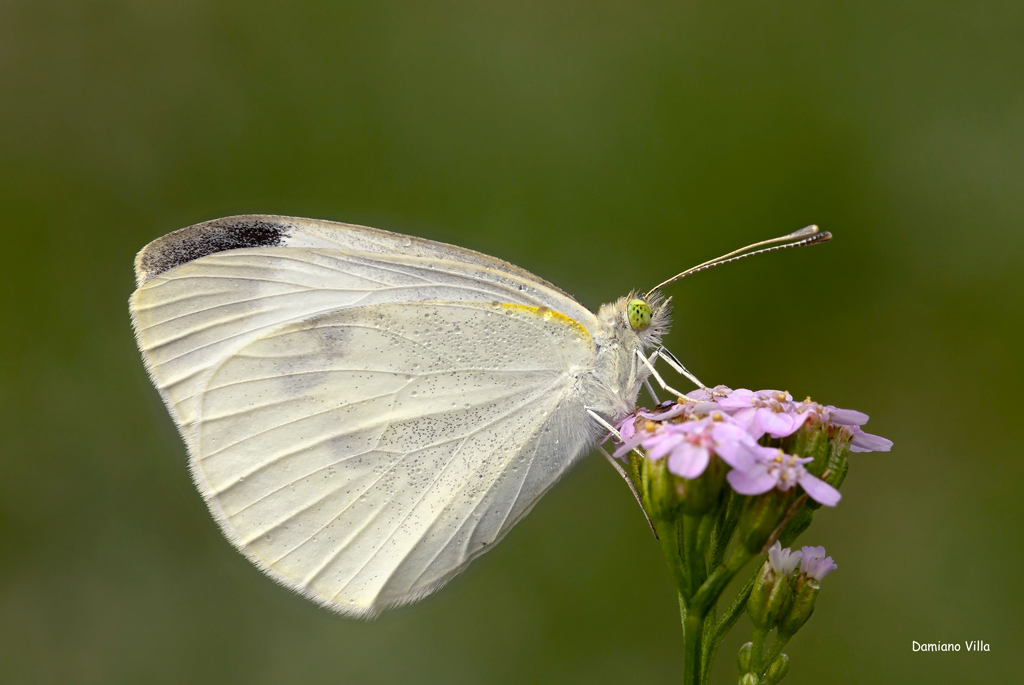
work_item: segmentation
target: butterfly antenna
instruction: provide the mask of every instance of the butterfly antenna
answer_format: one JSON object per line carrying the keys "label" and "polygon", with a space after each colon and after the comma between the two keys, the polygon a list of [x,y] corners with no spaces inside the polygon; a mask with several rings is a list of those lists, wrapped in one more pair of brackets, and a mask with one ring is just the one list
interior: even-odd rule
{"label": "butterfly antenna", "polygon": [[715,267],[759,254],[785,249],[819,244],[831,240],[832,236],[831,232],[823,232],[815,225],[810,225],[787,235],[759,242],[752,244],[692,267],[661,283],[650,290],[645,297],[649,299],[654,292],[687,276]]}

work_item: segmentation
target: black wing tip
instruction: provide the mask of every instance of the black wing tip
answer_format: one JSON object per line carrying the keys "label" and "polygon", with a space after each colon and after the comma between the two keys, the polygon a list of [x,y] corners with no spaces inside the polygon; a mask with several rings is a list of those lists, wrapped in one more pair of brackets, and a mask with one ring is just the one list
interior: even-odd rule
{"label": "black wing tip", "polygon": [[153,241],[139,252],[135,261],[136,280],[139,286],[156,276],[176,267],[206,256],[224,251],[245,248],[281,246],[291,234],[294,227],[293,219],[268,215],[244,215],[221,218],[201,223],[177,230]]}

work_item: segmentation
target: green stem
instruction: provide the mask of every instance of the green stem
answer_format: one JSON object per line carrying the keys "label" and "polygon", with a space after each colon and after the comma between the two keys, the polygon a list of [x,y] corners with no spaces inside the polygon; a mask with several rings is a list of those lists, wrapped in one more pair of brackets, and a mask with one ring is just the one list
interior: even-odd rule
{"label": "green stem", "polygon": [[702,567],[701,571],[702,579],[706,577],[709,570],[715,566],[707,564],[708,554],[710,548],[711,538],[713,532],[717,526],[720,518],[718,511],[713,511],[703,515],[699,520],[697,539],[697,551],[702,563]]}
{"label": "green stem", "polygon": [[714,656],[716,644],[716,607],[713,606],[705,618],[704,627],[701,644],[701,662],[702,666],[700,680],[701,685],[706,685],[709,683],[711,660]]}
{"label": "green stem", "polygon": [[[711,665],[719,647],[724,638],[744,612],[756,577],[756,573],[748,581],[715,626],[713,631],[705,630],[706,633],[711,632],[710,638],[706,639],[702,661],[704,665],[703,683],[709,682]],[[706,629],[712,624],[706,622]]]}
{"label": "green stem", "polygon": [[683,685],[689,685],[686,679],[686,666],[689,660],[687,649],[688,642],[687,637],[688,629],[687,618],[688,620],[687,601],[681,591],[677,591],[681,625],[683,636]]}
{"label": "green stem", "polygon": [[728,562],[715,568],[702,585],[690,603],[690,610],[698,612],[702,615],[706,615],[711,606],[715,604],[727,585],[748,560],[754,556],[743,547],[739,545],[733,552]]}
{"label": "green stem", "polygon": [[682,685],[700,685],[700,679],[702,674],[701,657],[702,638],[705,619],[703,615],[690,611],[683,623],[684,639],[683,672]]}
{"label": "green stem", "polygon": [[689,583],[688,593],[690,598],[695,596],[706,577],[706,568],[703,556],[700,552],[700,546],[698,534],[702,517],[690,515],[683,515],[683,526],[684,537],[683,546],[683,556],[685,568]]}
{"label": "green stem", "polygon": [[762,665],[764,654],[764,649],[767,632],[755,627],[753,631],[752,642],[751,664],[750,671],[755,673],[761,675],[763,669]]}
{"label": "green stem", "polygon": [[663,518],[655,522],[658,532],[658,537],[666,562],[669,567],[674,582],[682,600],[688,602],[690,596],[688,579],[685,571],[680,543],[680,529],[676,519]]}
{"label": "green stem", "polygon": [[731,580],[753,555],[741,545],[734,549],[727,562],[723,563],[726,548],[735,530],[742,503],[739,497],[732,495],[723,505],[702,516],[679,513],[675,516],[661,516],[655,522],[661,547],[677,589],[683,635],[683,685],[702,685],[708,682],[711,660],[725,634],[743,612],[752,583],[748,584],[720,622],[715,621],[717,601]]}
{"label": "green stem", "polygon": [[727,546],[736,528],[742,506],[742,498],[730,490],[725,507],[724,516],[721,516],[712,532],[708,565],[709,570],[723,563]]}
{"label": "green stem", "polygon": [[[714,570],[723,565],[726,550],[734,533],[742,507],[743,498],[730,491],[714,512],[705,516],[701,529],[711,528],[706,536],[706,563],[702,579],[706,585],[708,576],[714,575]],[[710,682],[710,670],[716,652],[725,634],[743,612],[750,588],[745,588],[742,599],[737,599],[720,622],[715,622],[717,595],[713,600],[705,621],[705,628],[702,643],[702,665],[701,684],[705,685]],[[709,528],[708,523],[713,523]]]}
{"label": "green stem", "polygon": [[[687,621],[684,625],[684,674],[689,672],[690,665],[699,664],[696,674],[691,676],[694,680],[684,680],[684,683],[700,683],[706,680],[710,662],[705,660],[714,650],[713,644],[720,640],[716,631],[709,631],[706,636],[704,629],[705,617],[713,611],[720,596],[734,576],[753,555],[741,546],[734,550],[728,562],[715,568],[701,584],[687,604],[689,613]],[[687,635],[687,631],[693,630],[694,624],[699,630],[699,636]],[[703,576],[704,560],[700,558],[701,574]],[[693,520],[691,527],[695,528],[697,523]],[[694,622],[698,617],[699,623]]]}
{"label": "green stem", "polygon": [[682,564],[686,579],[686,584],[683,593],[687,611],[682,623],[684,647],[683,654],[683,685],[699,685],[703,670],[701,664],[705,617],[706,611],[693,611],[692,600],[704,578],[705,567],[703,558],[698,551],[698,533],[701,517],[685,514],[677,519],[681,524],[682,547],[681,552]]}
{"label": "green stem", "polygon": [[763,677],[767,671],[782,652],[782,651],[791,636],[783,637],[777,633],[772,645],[765,659],[759,675]]}
{"label": "green stem", "polygon": [[748,581],[741,590],[719,622],[716,629],[716,636],[720,639],[724,637],[744,612],[757,575],[756,572]]}

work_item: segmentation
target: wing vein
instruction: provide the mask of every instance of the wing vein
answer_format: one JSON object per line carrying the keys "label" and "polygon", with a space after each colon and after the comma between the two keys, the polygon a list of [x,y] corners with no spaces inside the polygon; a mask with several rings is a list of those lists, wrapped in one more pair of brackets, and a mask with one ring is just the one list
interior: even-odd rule
{"label": "wing vein", "polygon": [[[265,499],[305,478],[309,477],[338,464],[353,458],[365,455],[375,451],[380,451],[387,454],[398,454],[390,450],[379,450],[379,437],[390,424],[390,417],[383,421],[359,428],[363,430],[374,427],[382,426],[378,439],[377,445],[372,449],[350,455],[302,475],[296,475],[292,480],[287,482],[264,495],[259,499],[234,512],[233,516],[240,514]],[[457,436],[422,446],[403,455],[403,459],[413,454],[471,436],[486,427],[507,417],[509,413],[525,405],[525,402],[505,414],[499,416],[461,436]],[[311,445],[305,445],[300,448],[277,456],[272,460],[251,472],[253,473],[282,459],[304,451],[345,434],[339,433],[322,439]],[[273,530],[303,511],[309,507],[304,507],[290,514],[262,534]],[[385,475],[390,472],[390,469],[381,474],[367,490],[371,488]],[[237,484],[237,480],[223,490],[215,493],[225,492],[232,487]],[[322,501],[318,499],[312,506]],[[513,397],[513,393],[506,397]],[[347,508],[342,510],[339,514],[344,512]]]}
{"label": "wing vein", "polygon": [[[311,413],[293,421],[287,421],[261,430],[234,442],[202,455],[201,462],[248,441],[284,427],[296,421],[303,421],[327,414],[338,410],[395,395],[409,385],[410,381],[394,391],[357,400],[344,404],[332,406],[326,409]],[[243,477],[248,476],[257,472],[267,465],[272,464],[279,460],[319,445],[352,431],[355,427],[347,426],[345,432],[334,434],[312,443],[306,444],[294,451],[286,452],[276,456],[270,461],[247,473]],[[379,424],[371,423],[364,426],[359,426],[357,430],[364,430]],[[219,491],[214,491],[217,495],[230,489],[233,484]]]}
{"label": "wing vein", "polygon": [[[396,525],[387,538],[375,547],[371,553],[359,568],[348,579],[332,597],[334,600],[357,575],[362,572],[381,548],[395,535],[412,513],[417,505],[447,470],[455,459],[459,450],[457,449],[449,458],[438,474],[431,482],[414,504]],[[531,395],[527,399],[516,407],[502,415],[493,419],[490,421],[477,427],[472,431],[463,437],[463,445],[471,435],[478,433],[484,428],[491,425],[505,418],[527,404],[534,399],[535,395]],[[324,567],[325,569],[341,552],[346,544],[336,549]],[[363,526],[354,535],[349,538],[350,540],[367,528]],[[465,487],[465,483],[462,488],[455,495],[461,494]],[[407,550],[405,559],[412,550]],[[455,498],[451,497],[449,503]],[[378,478],[374,485],[381,479]]]}
{"label": "wing vein", "polygon": [[[408,590],[410,590],[419,582],[429,569],[434,562],[461,531],[469,521],[473,520],[472,513],[473,515],[485,499],[489,491],[485,491],[479,498],[471,511],[469,516],[466,516],[456,529],[452,533],[445,544],[439,547],[428,563],[424,565],[423,569],[413,582],[409,585]],[[516,498],[517,501],[525,482],[528,469],[525,469]],[[508,516],[508,512],[512,512],[510,507],[502,523],[497,529],[499,531],[503,528]],[[467,544],[472,537],[479,525],[479,520],[474,528],[474,533],[467,536]],[[464,545],[462,555],[464,559],[467,551]],[[460,494],[466,488],[462,488],[456,495]],[[449,501],[449,503],[455,499],[454,495]],[[408,552],[403,560],[408,557]],[[397,572],[398,565],[394,568]],[[534,450],[534,457],[537,451]],[[531,468],[533,461],[531,458]]]}
{"label": "wing vein", "polygon": [[[449,443],[459,441],[464,442],[484,429],[506,418],[531,402],[538,393],[534,393],[529,395],[521,402],[507,411],[475,427],[463,436],[458,436],[425,445],[404,454],[392,465],[380,474],[352,500],[356,501],[364,494],[377,486],[384,477],[389,474],[411,455]],[[330,520],[300,542],[279,556],[273,563],[276,563],[296,550],[333,523],[351,507],[351,502]],[[343,486],[290,514],[259,534],[254,539],[271,532],[303,512],[318,504]],[[366,522],[355,531],[331,554],[324,567],[332,563],[348,544],[371,524],[375,518]],[[450,465],[457,455],[458,449],[450,455],[442,468],[424,491],[417,503],[425,496]],[[408,516],[408,513],[387,538],[391,538]],[[370,558],[385,544],[385,540],[371,553]],[[347,581],[346,586],[365,566],[365,564]],[[300,479],[297,478],[283,487],[287,487]]]}

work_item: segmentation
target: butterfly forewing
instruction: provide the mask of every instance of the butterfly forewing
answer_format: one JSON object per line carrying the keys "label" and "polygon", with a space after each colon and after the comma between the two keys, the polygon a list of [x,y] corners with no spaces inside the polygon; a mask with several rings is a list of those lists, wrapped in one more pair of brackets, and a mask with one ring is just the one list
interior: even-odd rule
{"label": "butterfly forewing", "polygon": [[[387,255],[343,251],[337,248],[257,247],[213,253],[156,274],[139,271],[139,279],[145,281],[133,296],[131,305],[138,341],[150,370],[178,424],[186,431],[197,421],[196,403],[211,369],[242,346],[277,327],[336,310],[379,303],[417,301],[495,301],[552,308],[586,325],[593,324],[593,316],[577,303],[540,281],[525,280],[514,267],[500,268],[477,264],[485,256],[445,245],[419,240],[451,254],[448,260],[401,254]],[[174,253],[163,238],[155,243]],[[465,256],[473,257],[473,262],[458,261]],[[346,231],[339,231],[340,242]],[[391,239],[397,236],[380,232]]]}

